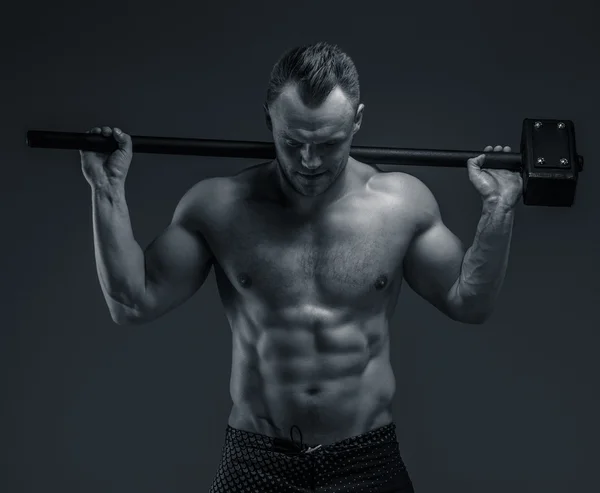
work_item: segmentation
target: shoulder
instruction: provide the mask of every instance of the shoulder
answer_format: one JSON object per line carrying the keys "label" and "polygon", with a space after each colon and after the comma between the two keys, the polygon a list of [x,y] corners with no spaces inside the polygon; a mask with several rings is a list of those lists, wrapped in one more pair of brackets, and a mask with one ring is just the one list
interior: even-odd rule
{"label": "shoulder", "polygon": [[212,177],[199,181],[187,190],[179,201],[178,208],[183,211],[192,210],[200,206],[204,208],[211,207],[224,200],[233,193],[234,185],[233,180],[229,177]]}
{"label": "shoulder", "polygon": [[375,175],[369,180],[368,187],[374,192],[383,194],[391,200],[395,201],[405,209],[407,208],[413,212],[415,216],[425,220],[429,217],[439,217],[439,207],[436,199],[431,191],[421,180],[414,176],[403,172],[383,172]]}
{"label": "shoulder", "polygon": [[177,204],[174,214],[173,221],[181,223],[187,223],[191,225],[197,225],[209,223],[213,223],[226,214],[236,194],[237,187],[233,177],[211,177],[200,181],[195,184],[186,191]]}
{"label": "shoulder", "polygon": [[175,216],[181,218],[192,218],[213,223],[220,219],[227,218],[235,212],[240,202],[250,195],[252,190],[256,188],[256,182],[259,182],[268,163],[264,163],[246,168],[233,175],[212,177],[199,181],[186,191],[177,205]]}

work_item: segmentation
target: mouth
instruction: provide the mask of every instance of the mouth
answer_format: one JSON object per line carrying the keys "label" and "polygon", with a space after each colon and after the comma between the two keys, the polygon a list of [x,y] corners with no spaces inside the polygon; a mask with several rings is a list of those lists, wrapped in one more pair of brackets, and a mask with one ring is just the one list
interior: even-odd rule
{"label": "mouth", "polygon": [[309,174],[297,173],[305,179],[310,180],[314,180],[324,175],[326,173],[313,174]]}

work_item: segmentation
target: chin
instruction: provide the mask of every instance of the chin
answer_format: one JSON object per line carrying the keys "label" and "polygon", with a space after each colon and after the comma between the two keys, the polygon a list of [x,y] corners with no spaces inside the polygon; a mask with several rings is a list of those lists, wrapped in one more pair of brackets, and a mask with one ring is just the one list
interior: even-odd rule
{"label": "chin", "polygon": [[298,185],[297,190],[303,195],[309,197],[315,197],[320,195],[326,192],[330,187],[332,183],[328,182],[315,187],[308,187],[301,184]]}
{"label": "chin", "polygon": [[299,192],[303,195],[307,197],[315,197],[322,194],[325,191],[323,190],[312,190],[300,189]]}

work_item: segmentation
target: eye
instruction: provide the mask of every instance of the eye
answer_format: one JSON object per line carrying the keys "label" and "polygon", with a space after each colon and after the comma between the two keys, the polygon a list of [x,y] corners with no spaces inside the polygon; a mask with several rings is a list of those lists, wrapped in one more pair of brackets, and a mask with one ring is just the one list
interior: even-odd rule
{"label": "eye", "polygon": [[327,141],[325,145],[329,147],[335,146],[339,143],[335,141],[329,141],[328,143]]}
{"label": "eye", "polygon": [[301,144],[297,142],[290,140],[286,139],[285,142],[285,143],[288,147],[292,147],[297,148],[295,147],[300,147]]}

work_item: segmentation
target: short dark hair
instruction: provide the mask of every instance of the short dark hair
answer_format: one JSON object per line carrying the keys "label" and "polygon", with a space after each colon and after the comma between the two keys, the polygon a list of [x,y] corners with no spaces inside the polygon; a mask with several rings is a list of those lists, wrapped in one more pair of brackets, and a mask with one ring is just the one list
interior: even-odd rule
{"label": "short dark hair", "polygon": [[338,86],[343,90],[355,109],[360,101],[360,93],[358,72],[352,59],[337,46],[322,42],[293,48],[284,53],[274,66],[271,72],[266,99],[266,106],[269,107],[277,98],[288,84],[293,83],[298,84],[300,95],[304,104],[312,108],[320,106],[333,90]]}

